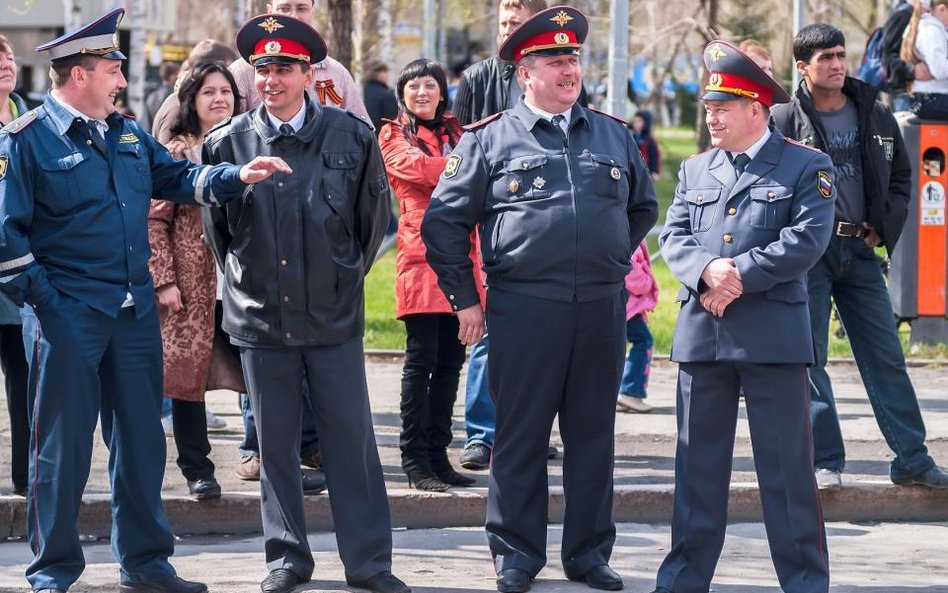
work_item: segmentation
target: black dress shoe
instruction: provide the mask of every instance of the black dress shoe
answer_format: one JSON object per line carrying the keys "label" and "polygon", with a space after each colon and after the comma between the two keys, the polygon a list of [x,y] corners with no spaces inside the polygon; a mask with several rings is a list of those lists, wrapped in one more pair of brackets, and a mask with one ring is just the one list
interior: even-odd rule
{"label": "black dress shoe", "polygon": [[489,465],[491,453],[491,449],[485,445],[480,443],[472,443],[463,449],[460,456],[460,465],[464,468],[470,470],[479,470],[486,469]]}
{"label": "black dress shoe", "polygon": [[346,581],[350,586],[367,589],[376,593],[411,593],[411,590],[405,583],[388,571],[383,571],[364,581]]}
{"label": "black dress shoe", "polygon": [[266,578],[262,581],[260,586],[263,593],[289,593],[299,584],[306,581],[296,573],[289,569],[283,568],[278,568],[270,572]]}
{"label": "black dress shoe", "polygon": [[530,590],[532,578],[528,572],[524,570],[516,568],[507,568],[499,571],[496,580],[497,590],[502,593],[525,593]]}
{"label": "black dress shoe", "polygon": [[187,483],[190,495],[196,500],[201,500],[216,499],[221,497],[221,487],[213,476],[208,478],[203,478],[195,480],[188,480]]}
{"label": "black dress shoe", "polygon": [[301,473],[303,492],[306,495],[316,495],[326,490],[327,483],[323,473],[312,470],[302,470]]}
{"label": "black dress shoe", "polygon": [[918,485],[933,488],[948,488],[948,474],[936,465],[926,471],[906,478],[892,480],[896,484],[902,486]]}
{"label": "black dress shoe", "polygon": [[623,589],[623,582],[620,576],[606,564],[601,564],[590,569],[580,577],[574,578],[571,577],[572,580],[585,582],[590,588],[602,590],[614,591]]}
{"label": "black dress shoe", "polygon": [[26,497],[28,493],[28,487],[24,485],[14,485],[14,494],[19,496]]}
{"label": "black dress shoe", "polygon": [[206,584],[198,582],[187,581],[176,576],[168,580],[158,583],[121,583],[119,590],[122,593],[207,593],[208,590]]}

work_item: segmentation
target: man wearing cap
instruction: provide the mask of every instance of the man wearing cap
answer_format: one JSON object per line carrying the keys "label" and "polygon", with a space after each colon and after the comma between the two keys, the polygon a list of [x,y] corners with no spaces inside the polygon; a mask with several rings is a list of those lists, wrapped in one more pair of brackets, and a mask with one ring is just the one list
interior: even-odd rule
{"label": "man wearing cap", "polygon": [[553,419],[558,413],[564,446],[564,486],[566,502],[561,558],[567,576],[598,589],[621,590],[622,580],[608,565],[616,534],[612,514],[615,401],[624,360],[625,296],[623,284],[632,251],[658,218],[653,186],[632,136],[622,122],[577,105],[581,80],[580,52],[589,27],[585,17],[574,8],[559,6],[535,13],[503,42],[499,58],[515,62],[524,94],[514,107],[469,128],[448,160],[421,227],[429,262],[436,272],[441,286],[459,316],[461,342],[475,344],[484,333],[484,319],[465,242],[474,228],[478,227],[488,287],[487,320],[491,337],[489,378],[496,405],[496,434],[490,473],[486,529],[501,592],[525,592],[546,562],[547,480],[546,455]]}
{"label": "man wearing cap", "polygon": [[826,593],[830,582],[821,507],[812,471],[806,366],[814,361],[806,295],[806,272],[819,257],[829,240],[834,202],[832,163],[824,154],[789,141],[768,127],[770,106],[791,99],[752,59],[728,43],[716,41],[706,47],[703,58],[711,76],[702,97],[713,148],[682,163],[678,185],[660,239],[662,255],[682,285],[677,299],[681,304],[670,358],[679,363],[677,410],[678,432],[671,548],[658,572],[656,593],[707,593],[725,537],[730,476],[739,400],[744,395],[767,534],[778,579],[785,593]]}
{"label": "man wearing cap", "polygon": [[885,276],[873,249],[882,245],[891,253],[900,237],[908,212],[912,182],[912,166],[895,117],[879,99],[877,89],[846,75],[847,65],[844,32],[830,24],[818,23],[802,28],[794,38],[793,51],[801,82],[792,103],[773,111],[774,124],[785,134],[829,153],[836,167],[839,196],[836,202],[833,236],[825,253],[809,272],[807,283],[817,360],[810,370],[810,414],[813,427],[815,475],[820,489],[836,490],[842,487],[841,475],[845,467],[845,448],[830,377],[826,370],[831,301],[836,305],[876,419],[893,455],[888,477],[897,485],[948,488],[948,473],[937,466],[925,445],[926,429],[914,388],[908,374]]}
{"label": "man wearing cap", "polygon": [[207,590],[203,584],[181,580],[168,562],[175,543],[160,501],[166,445],[159,419],[162,394],[161,348],[152,279],[148,270],[147,216],[151,197],[211,206],[241,196],[247,184],[261,181],[276,171],[291,172],[279,158],[258,158],[241,168],[232,165],[204,166],[176,160],[133,121],[114,112],[114,97],[126,87],[115,30],[125,10],[120,9],[36,49],[50,52],[52,88],[43,106],[24,115],[0,133],[0,288],[22,307],[25,346],[30,358],[29,384],[33,401],[28,516],[29,536],[35,557],[25,573],[34,591],[65,592],[79,577],[85,565],[77,529],[78,512],[91,461],[93,436],[100,410],[104,437],[109,448],[112,501],[112,548],[120,566],[122,593],[199,593]]}
{"label": "man wearing cap", "polygon": [[363,283],[388,222],[390,194],[385,171],[370,123],[346,111],[317,103],[305,92],[313,76],[309,65],[324,58],[327,46],[312,26],[285,15],[267,14],[251,18],[237,34],[238,52],[255,68],[255,86],[263,104],[210,130],[204,142],[204,162],[243,161],[257,154],[283,157],[297,172],[292,176],[278,175],[247,192],[243,199],[215,212],[211,241],[224,270],[222,327],[238,347],[258,430],[261,470],[261,504],[268,575],[261,584],[263,593],[284,593],[311,579],[315,564],[308,544],[299,471],[300,419],[304,407],[311,404],[319,433],[339,552],[348,584],[383,593],[407,593],[411,590],[391,573],[391,531],[388,501],[373,430],[363,359],[364,306]]}

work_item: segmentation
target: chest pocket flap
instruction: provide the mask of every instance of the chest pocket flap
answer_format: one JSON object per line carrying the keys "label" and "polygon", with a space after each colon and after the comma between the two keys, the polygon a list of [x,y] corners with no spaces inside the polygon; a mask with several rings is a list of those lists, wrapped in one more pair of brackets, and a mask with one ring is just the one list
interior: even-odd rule
{"label": "chest pocket flap", "polygon": [[324,153],[324,164],[326,168],[336,170],[346,170],[355,168],[357,166],[359,159],[359,155],[351,153]]}
{"label": "chest pocket flap", "polygon": [[791,189],[781,186],[752,186],[749,190],[751,201],[751,220],[753,228],[760,229],[778,229],[784,227],[789,222],[792,193]]}
{"label": "chest pocket flap", "polygon": [[694,189],[686,191],[684,199],[688,206],[690,220],[692,232],[703,232],[708,230],[711,226],[713,222],[716,209],[716,205],[720,198],[721,194],[721,188],[710,188],[706,189]]}
{"label": "chest pocket flap", "polygon": [[546,155],[534,155],[532,156],[518,157],[508,161],[506,165],[506,171],[511,173],[520,172],[528,172],[534,169],[541,167],[547,163],[548,159]]}

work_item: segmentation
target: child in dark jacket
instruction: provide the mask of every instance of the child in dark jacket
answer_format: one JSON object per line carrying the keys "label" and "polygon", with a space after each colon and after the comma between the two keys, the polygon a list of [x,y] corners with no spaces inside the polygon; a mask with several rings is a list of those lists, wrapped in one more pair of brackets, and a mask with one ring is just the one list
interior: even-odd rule
{"label": "child in dark jacket", "polygon": [[660,175],[661,158],[658,144],[651,132],[652,124],[652,113],[648,110],[640,110],[635,113],[632,122],[633,136],[638,145],[643,158],[653,181],[657,181]]}

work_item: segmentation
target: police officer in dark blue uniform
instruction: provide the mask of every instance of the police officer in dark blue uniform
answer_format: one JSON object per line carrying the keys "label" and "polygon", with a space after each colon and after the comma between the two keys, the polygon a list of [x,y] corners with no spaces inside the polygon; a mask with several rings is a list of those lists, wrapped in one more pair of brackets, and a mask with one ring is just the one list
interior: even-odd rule
{"label": "police officer in dark blue uniform", "polygon": [[207,587],[177,577],[167,558],[173,554],[173,536],[159,499],[165,463],[165,440],[159,421],[162,392],[162,360],[153,284],[148,268],[147,216],[151,197],[210,206],[240,196],[248,183],[255,183],[289,167],[277,158],[260,159],[241,168],[227,164],[211,167],[176,160],[132,120],[114,112],[113,99],[125,86],[116,29],[125,10],[119,9],[36,49],[51,54],[53,87],[43,107],[26,113],[0,132],[0,288],[23,308],[24,340],[30,362],[29,383],[32,397],[28,519],[29,537],[35,556],[25,574],[34,591],[66,592],[85,568],[77,527],[80,502],[90,468],[94,430],[101,409],[103,434],[108,446],[112,497],[112,550],[120,566],[122,593],[200,593]]}
{"label": "police officer in dark blue uniform", "polygon": [[768,126],[770,105],[790,101],[786,92],[736,47],[717,41],[708,45],[703,56],[710,75],[702,98],[714,148],[682,163],[676,194],[661,235],[662,255],[682,286],[677,298],[681,305],[672,348],[672,360],[680,363],[677,406],[679,438],[677,447],[671,548],[657,575],[657,593],[707,593],[725,537],[730,476],[740,394],[744,395],[768,539],[780,586],[785,593],[826,593],[830,582],[821,507],[813,474],[806,366],[813,361],[805,274],[822,254],[830,238],[834,206],[832,163],[826,155],[788,140]]}
{"label": "police officer in dark blue uniform", "polygon": [[471,345],[479,340],[485,327],[466,245],[472,230],[478,226],[488,287],[487,321],[491,338],[489,383],[496,405],[496,435],[490,474],[486,530],[498,573],[497,588],[503,592],[523,592],[546,563],[547,479],[546,455],[553,419],[558,413],[564,446],[564,485],[566,508],[561,555],[566,575],[598,589],[622,589],[622,580],[608,565],[616,534],[612,514],[615,399],[623,366],[626,295],[623,286],[631,254],[658,217],[654,189],[632,136],[622,122],[576,104],[582,82],[579,54],[588,29],[586,18],[573,8],[558,6],[537,13],[506,38],[499,56],[514,63],[525,95],[514,107],[470,127],[449,159],[421,226],[428,260],[459,316],[461,341]]}

